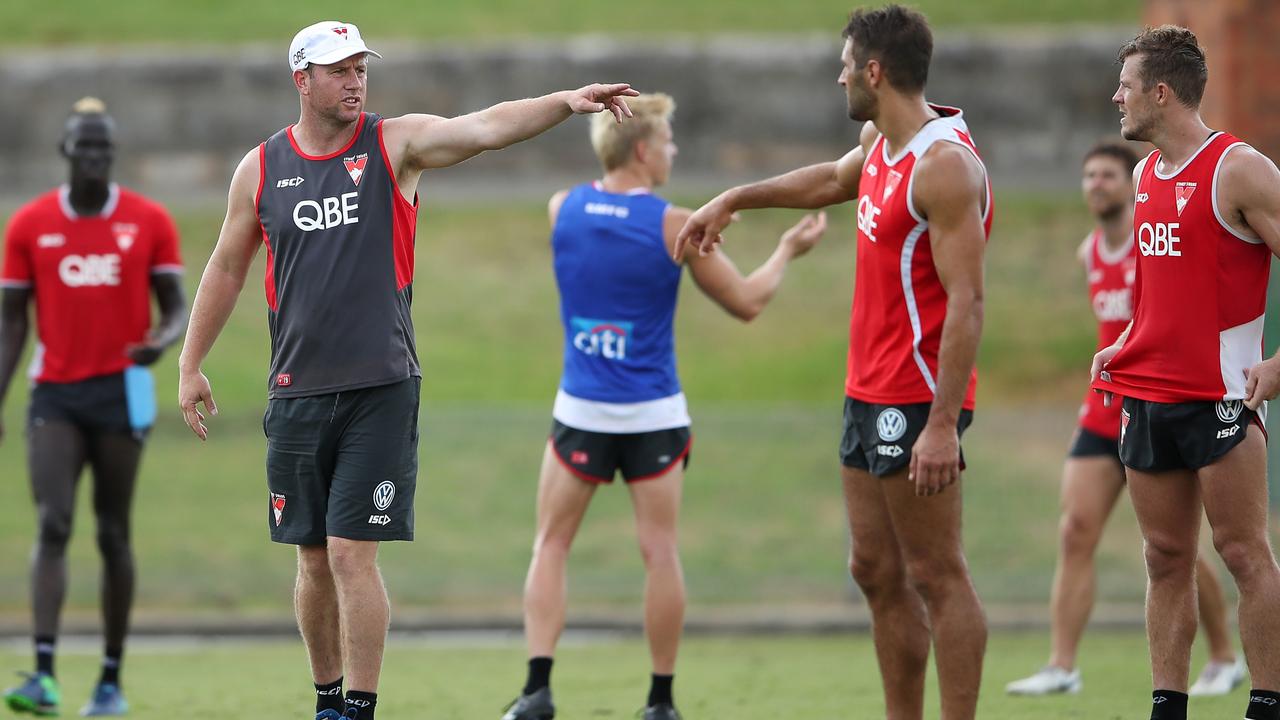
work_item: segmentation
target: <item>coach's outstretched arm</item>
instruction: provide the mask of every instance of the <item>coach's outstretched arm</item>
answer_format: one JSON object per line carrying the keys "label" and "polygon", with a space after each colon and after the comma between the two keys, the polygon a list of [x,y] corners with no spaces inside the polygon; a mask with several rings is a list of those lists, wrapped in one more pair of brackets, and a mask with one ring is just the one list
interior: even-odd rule
{"label": "coach's outstretched arm", "polygon": [[946,313],[941,335],[935,393],[926,425],[913,447],[908,477],[915,482],[917,495],[934,495],[960,478],[959,438],[957,424],[975,363],[983,322],[983,255],[986,243],[983,214],[987,188],[985,172],[970,151],[954,143],[938,143],[918,161],[914,172],[913,201],[928,222],[929,240],[936,272],[947,295]]}
{"label": "coach's outstretched arm", "polygon": [[722,232],[734,219],[733,214],[740,210],[770,208],[818,209],[853,199],[856,195],[865,155],[879,134],[869,121],[861,130],[860,145],[835,162],[822,163],[798,169],[779,176],[726,190],[693,213],[677,236],[672,256],[677,260],[684,257],[687,247],[692,247],[703,255],[710,253],[722,240]]}
{"label": "coach's outstretched arm", "polygon": [[24,348],[29,326],[28,306],[32,292],[30,288],[4,288],[0,293],[0,440],[3,439],[4,429],[2,411],[7,392]]}
{"label": "coach's outstretched arm", "polygon": [[255,148],[244,157],[234,173],[228,197],[228,209],[217,243],[203,274],[193,304],[187,335],[179,360],[179,402],[185,421],[195,434],[203,440],[207,438],[207,429],[203,422],[206,416],[196,408],[201,402],[209,414],[218,414],[208,379],[201,370],[201,366],[233,310],[253,259],[262,243],[255,205],[260,178],[259,148]]}
{"label": "coach's outstretched arm", "polygon": [[588,114],[610,111],[620,123],[631,114],[624,98],[640,95],[627,84],[593,84],[574,90],[563,91],[535,98],[504,102],[481,111],[452,118],[423,114],[412,114],[384,120],[383,132],[393,164],[399,173],[451,166],[488,150],[500,149],[533,137],[555,126],[574,114]]}

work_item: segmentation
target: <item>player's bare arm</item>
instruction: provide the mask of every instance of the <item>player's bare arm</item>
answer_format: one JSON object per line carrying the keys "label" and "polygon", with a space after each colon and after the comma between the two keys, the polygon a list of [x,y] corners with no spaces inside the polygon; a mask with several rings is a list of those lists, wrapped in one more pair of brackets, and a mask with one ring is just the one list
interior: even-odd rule
{"label": "player's bare arm", "polygon": [[[31,296],[31,288],[5,288],[0,293],[0,408],[2,408],[9,387],[24,348],[28,331],[28,307]],[[4,428],[2,415],[0,415],[0,440],[3,439]]]}
{"label": "player's bare arm", "polygon": [[227,321],[235,305],[251,264],[261,244],[261,233],[255,205],[260,179],[259,149],[255,148],[244,157],[234,173],[228,197],[228,209],[217,243],[203,274],[194,300],[185,343],[179,359],[179,402],[185,420],[194,433],[203,440],[207,438],[207,429],[203,422],[206,416],[197,408],[201,402],[208,413],[218,414],[209,383],[201,369],[201,365]]}
{"label": "player's bare arm", "polygon": [[[787,266],[790,261],[807,253],[817,244],[828,226],[825,213],[806,215],[782,235],[774,252],[760,267],[744,277],[730,258],[723,253],[701,254],[693,246],[686,246],[684,260],[688,265],[691,275],[701,291],[737,319],[748,322],[760,314],[774,296],[781,284]],[[673,206],[667,210],[664,220],[664,236],[669,249],[674,249],[676,236],[693,212],[689,209]]]}
{"label": "player's bare arm", "polygon": [[986,199],[986,179],[982,167],[969,151],[955,143],[938,143],[921,158],[914,174],[913,201],[929,223],[930,240],[936,272],[947,295],[946,315],[942,330],[935,395],[926,425],[913,448],[909,474],[915,483],[917,495],[934,495],[960,478],[960,463],[957,424],[977,353],[983,322],[983,256],[985,245],[983,210]]}
{"label": "player's bare arm", "polygon": [[631,113],[624,98],[640,94],[627,84],[593,84],[574,90],[567,90],[535,98],[504,102],[480,111],[452,118],[423,114],[412,114],[384,120],[383,131],[391,163],[401,187],[412,187],[423,170],[455,165],[488,150],[501,149],[536,136],[576,114],[587,114],[609,111],[620,123]]}
{"label": "player's bare arm", "polygon": [[151,288],[160,312],[160,319],[156,326],[149,331],[147,337],[143,342],[130,346],[126,351],[131,360],[137,365],[146,366],[154,364],[164,352],[182,336],[186,322],[186,301],[181,276],[173,273],[158,273],[151,277]]}
{"label": "player's bare arm", "polygon": [[[1219,179],[1219,205],[1223,214],[1223,220],[1236,232],[1247,237],[1258,238],[1267,245],[1274,255],[1280,257],[1280,173],[1273,162],[1261,153],[1249,147],[1239,147],[1229,152],[1224,158]],[[1280,396],[1280,354],[1258,363],[1248,371],[1245,404],[1255,411],[1263,402]]]}
{"label": "player's bare arm", "polygon": [[725,191],[694,212],[678,234],[673,252],[673,258],[685,258],[687,245],[705,256],[723,241],[722,232],[733,221],[735,212],[749,209],[776,208],[817,209],[848,201],[856,197],[859,179],[866,154],[878,135],[873,125],[867,122],[861,132],[859,145],[837,161],[812,165],[748,185],[738,186]]}

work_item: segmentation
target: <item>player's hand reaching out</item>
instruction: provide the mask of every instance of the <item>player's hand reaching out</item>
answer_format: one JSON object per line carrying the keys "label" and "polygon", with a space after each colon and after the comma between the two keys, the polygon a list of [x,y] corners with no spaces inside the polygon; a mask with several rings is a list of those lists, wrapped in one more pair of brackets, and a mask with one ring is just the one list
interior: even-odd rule
{"label": "player's hand reaching out", "polygon": [[197,409],[198,403],[203,403],[206,411],[213,415],[217,415],[218,411],[212,396],[210,384],[206,376],[198,370],[191,373],[184,372],[180,375],[179,384],[179,403],[184,419],[191,430],[202,440],[207,440],[208,430],[204,423],[205,415]]}
{"label": "player's hand reaching out", "polygon": [[571,92],[567,101],[570,108],[575,114],[591,114],[606,111],[612,112],[617,122],[621,123],[625,117],[632,117],[632,113],[625,101],[624,97],[634,97],[640,94],[628,84],[592,84]]}
{"label": "player's hand reaching out", "polygon": [[[1096,381],[1103,372],[1109,363],[1120,350],[1122,346],[1114,344],[1104,348],[1095,354],[1091,368],[1091,382]],[[1103,401],[1105,407],[1110,407],[1113,399],[1113,394],[1108,391],[1103,391]]]}
{"label": "player's hand reaching out", "polygon": [[691,215],[677,236],[673,251],[673,258],[678,262],[683,259],[688,248],[696,248],[700,256],[710,255],[723,240],[722,231],[738,218],[722,195],[708,202]]}
{"label": "player's hand reaching out", "polygon": [[786,231],[781,238],[780,243],[789,249],[791,258],[796,258],[802,256],[811,250],[819,242],[827,227],[827,217],[825,211],[814,214],[807,214],[798,222]]}
{"label": "player's hand reaching out", "polygon": [[1280,362],[1274,357],[1256,364],[1246,372],[1245,405],[1251,410],[1257,410],[1264,401],[1275,399],[1280,393]]}

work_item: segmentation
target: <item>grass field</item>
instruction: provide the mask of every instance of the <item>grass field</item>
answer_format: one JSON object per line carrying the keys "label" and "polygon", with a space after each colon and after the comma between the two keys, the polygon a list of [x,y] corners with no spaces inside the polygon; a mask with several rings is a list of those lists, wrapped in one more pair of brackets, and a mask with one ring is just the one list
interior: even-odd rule
{"label": "grass field", "polygon": [[[689,638],[682,651],[675,691],[678,705],[689,720],[739,718],[745,720],[883,717],[883,703],[870,639],[864,636],[774,638]],[[227,643],[193,647],[139,647],[130,651],[123,680],[136,720],[214,720],[227,717],[305,718],[314,701],[302,646],[297,642]],[[1085,689],[1079,697],[1013,698],[1003,695],[1003,684],[1035,670],[1043,661],[1045,640],[1034,634],[996,634],[990,641],[978,717],[1005,720],[1134,720],[1150,712],[1150,692],[1144,638],[1137,633],[1096,633],[1087,637],[1081,658]],[[524,654],[519,642],[435,639],[393,640],[386,659],[379,700],[381,717],[479,720],[496,719],[523,682]],[[560,718],[629,718],[644,703],[648,671],[646,650],[638,639],[568,642],[558,654],[553,682]],[[66,714],[82,704],[95,678],[97,657],[87,649],[83,653],[62,655],[59,660]],[[1192,699],[1189,716],[1195,719],[1238,717],[1247,703],[1245,687],[1224,698]],[[0,667],[26,667],[26,649],[0,649]],[[930,678],[925,718],[938,718],[936,685]],[[1203,659],[1196,654],[1195,671]]]}
{"label": "grass field", "polygon": [[[425,374],[417,543],[385,547],[383,558],[396,606],[507,612],[516,609],[531,536],[534,484],[561,358],[558,322],[542,209],[532,206],[423,208],[414,307]],[[756,603],[842,605],[854,597],[845,569],[846,540],[835,459],[852,272],[849,212],[835,212],[828,239],[792,268],[776,302],[753,325],[741,326],[686,286],[677,325],[681,369],[695,420],[696,441],[681,529],[694,608]],[[988,264],[990,283],[978,421],[970,434],[967,539],[981,591],[991,601],[1044,602],[1052,569],[1058,473],[1093,340],[1072,249],[1087,225],[1072,202],[1012,198],[1002,204]],[[287,613],[291,550],[266,543],[261,423],[267,347],[260,269],[255,269],[231,323],[206,365],[221,411],[206,445],[191,437],[174,411],[175,354],[157,368],[162,415],[145,458],[134,526],[142,570],[139,602],[144,612]],[[634,605],[640,568],[625,491],[612,487],[599,493],[575,553],[572,583],[576,607]],[[0,558],[0,612],[20,613],[26,604],[25,562],[33,525],[20,442],[25,390],[17,386],[4,411],[11,434],[0,448]],[[1141,598],[1142,576],[1136,532],[1125,508],[1101,550],[1103,597],[1128,600]],[[762,260],[795,213],[751,213],[731,237],[728,250],[745,269]],[[73,548],[71,606],[85,612],[97,604],[92,518],[82,514]],[[214,213],[182,215],[189,284],[194,287],[220,220]]]}
{"label": "grass field", "polygon": [[[301,8],[294,5],[237,0],[197,0],[179,4],[164,0],[123,0],[113,4],[111,13],[101,13],[93,0],[62,0],[56,3],[16,0],[0,5],[0,18],[12,42],[21,45],[86,43],[116,45],[135,43],[186,44],[258,41],[282,42],[309,21],[330,18],[356,22],[369,39],[400,38],[410,40],[479,38],[492,40],[521,35],[561,35],[591,32],[630,36],[754,32],[838,32],[855,2],[828,0],[797,0],[787,4],[785,13],[766,0],[683,2],[679,0],[648,0],[642,3],[610,3],[587,0],[547,0],[538,4],[513,0],[489,0],[479,3],[462,0],[439,0],[427,3],[404,3],[393,0],[369,0],[356,6],[336,0],[316,0]],[[989,25],[1072,23],[1138,23],[1140,0],[1044,0],[1032,4],[1018,0],[977,0],[961,3],[950,0],[916,0],[910,4],[922,10],[939,26],[979,27]]]}

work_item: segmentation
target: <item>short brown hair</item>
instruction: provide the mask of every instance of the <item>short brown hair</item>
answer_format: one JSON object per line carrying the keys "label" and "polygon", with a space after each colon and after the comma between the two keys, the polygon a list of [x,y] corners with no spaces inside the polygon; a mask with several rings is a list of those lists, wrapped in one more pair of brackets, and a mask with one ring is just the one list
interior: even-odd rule
{"label": "short brown hair", "polygon": [[1174,25],[1165,25],[1157,27],[1148,27],[1121,48],[1117,59],[1121,64],[1132,55],[1142,55],[1142,61],[1139,76],[1143,83],[1143,91],[1149,91],[1158,83],[1162,82],[1169,86],[1185,106],[1195,108],[1200,104],[1208,77],[1208,71],[1205,55],[1194,33],[1186,28]]}
{"label": "short brown hair", "polygon": [[1085,154],[1082,165],[1095,157],[1102,156],[1112,158],[1122,163],[1128,172],[1132,174],[1139,160],[1138,155],[1129,145],[1116,140],[1105,140],[1096,144]]}
{"label": "short brown hair", "polygon": [[842,36],[852,41],[855,61],[861,68],[871,59],[877,59],[884,68],[885,76],[893,87],[903,91],[922,91],[926,85],[933,46],[933,37],[926,18],[920,13],[897,4],[890,4],[878,9],[858,9],[853,12]]}

